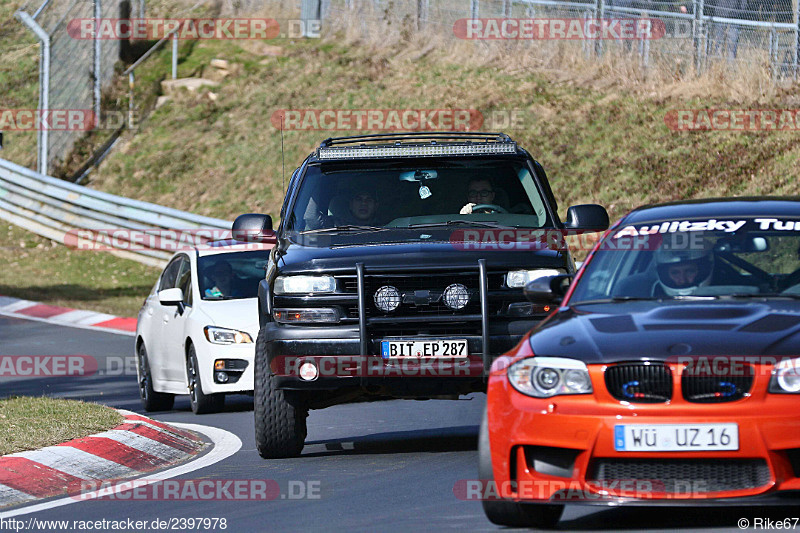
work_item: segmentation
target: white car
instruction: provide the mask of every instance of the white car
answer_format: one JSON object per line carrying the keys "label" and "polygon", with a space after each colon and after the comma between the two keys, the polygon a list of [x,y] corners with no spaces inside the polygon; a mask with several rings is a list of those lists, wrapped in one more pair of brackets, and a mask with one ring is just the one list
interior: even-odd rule
{"label": "white car", "polygon": [[259,281],[265,277],[264,269],[270,252],[265,245],[256,250],[249,244],[225,241],[174,254],[138,314],[136,338],[137,374],[143,408],[148,411],[172,409],[175,394],[189,394],[193,412],[198,414],[218,411],[223,407],[226,393],[252,394],[254,387],[254,348],[259,329],[257,295]]}

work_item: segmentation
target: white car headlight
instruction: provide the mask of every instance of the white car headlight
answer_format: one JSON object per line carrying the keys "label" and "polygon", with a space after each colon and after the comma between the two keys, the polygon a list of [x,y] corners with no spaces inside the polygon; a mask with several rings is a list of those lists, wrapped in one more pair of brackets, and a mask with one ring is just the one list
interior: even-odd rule
{"label": "white car headlight", "polygon": [[588,369],[583,362],[573,359],[553,357],[529,357],[511,365],[507,371],[508,378],[514,388],[524,394],[539,398],[546,398],[558,395],[573,394],[588,394],[593,392]]}
{"label": "white car headlight", "polygon": [[523,288],[530,282],[541,277],[565,274],[567,272],[562,269],[539,269],[535,270],[520,270],[508,272],[506,280],[507,286],[511,288]]}
{"label": "white car headlight", "polygon": [[776,364],[773,370],[769,388],[769,392],[782,393],[800,393],[800,358],[794,359],[785,359]]}
{"label": "white car headlight", "polygon": [[236,330],[211,326],[206,326],[204,329],[204,333],[208,341],[214,344],[234,344],[251,343],[253,342],[252,338],[248,333]]}
{"label": "white car headlight", "polygon": [[281,276],[276,278],[274,286],[274,293],[279,295],[285,294],[331,293],[335,291],[336,285],[335,279],[331,276],[317,276],[299,275],[297,276]]}

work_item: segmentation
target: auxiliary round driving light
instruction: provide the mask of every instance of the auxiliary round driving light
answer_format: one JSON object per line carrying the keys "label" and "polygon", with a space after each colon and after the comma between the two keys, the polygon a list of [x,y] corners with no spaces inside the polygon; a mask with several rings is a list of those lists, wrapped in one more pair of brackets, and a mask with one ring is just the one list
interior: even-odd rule
{"label": "auxiliary round driving light", "polygon": [[464,285],[456,283],[448,286],[444,291],[442,297],[444,304],[449,308],[453,310],[459,310],[464,308],[468,304],[470,297],[468,289]]}
{"label": "auxiliary round driving light", "polygon": [[374,293],[374,301],[377,308],[382,311],[387,313],[396,310],[399,306],[401,302],[401,297],[399,292],[394,286],[382,286]]}

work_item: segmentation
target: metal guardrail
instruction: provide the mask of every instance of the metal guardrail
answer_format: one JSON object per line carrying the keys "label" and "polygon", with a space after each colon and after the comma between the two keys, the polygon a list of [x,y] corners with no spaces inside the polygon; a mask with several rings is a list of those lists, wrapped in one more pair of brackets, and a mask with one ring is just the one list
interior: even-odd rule
{"label": "metal guardrail", "polygon": [[[112,246],[116,243],[122,245],[110,252],[115,255],[153,266],[163,266],[182,241],[181,230],[230,230],[231,222],[190,213],[150,203],[130,199],[94,190],[41,174],[0,158],[0,218],[42,236],[63,244],[68,244],[69,236],[75,237],[80,230],[135,230],[139,234],[151,232],[159,237],[152,240],[154,247],[150,248],[131,240],[126,244],[124,235],[107,242]],[[164,230],[174,231],[174,238],[165,235]]]}

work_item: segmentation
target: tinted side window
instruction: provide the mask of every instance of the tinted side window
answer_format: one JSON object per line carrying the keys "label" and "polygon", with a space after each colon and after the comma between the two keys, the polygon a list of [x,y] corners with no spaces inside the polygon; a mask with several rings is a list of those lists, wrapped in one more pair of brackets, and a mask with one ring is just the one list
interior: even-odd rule
{"label": "tinted side window", "polygon": [[159,291],[175,287],[178,273],[184,258],[181,256],[172,260],[167,266],[162,274],[159,286]]}
{"label": "tinted side window", "polygon": [[181,289],[184,295],[184,303],[191,306],[191,264],[189,260],[185,258],[183,258],[177,279],[176,286]]}

